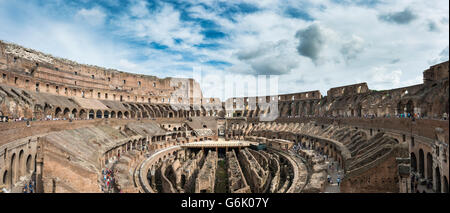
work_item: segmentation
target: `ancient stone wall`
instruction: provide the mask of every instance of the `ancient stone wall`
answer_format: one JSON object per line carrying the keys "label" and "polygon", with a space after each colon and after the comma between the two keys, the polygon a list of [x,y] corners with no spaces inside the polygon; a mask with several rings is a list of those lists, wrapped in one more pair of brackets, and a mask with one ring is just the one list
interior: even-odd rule
{"label": "ancient stone wall", "polygon": [[226,155],[227,160],[228,174],[228,180],[230,193],[251,193],[251,191],[250,187],[247,183],[244,175],[237,159],[236,155],[234,151],[228,151]]}
{"label": "ancient stone wall", "polygon": [[212,193],[214,192],[215,180],[215,176],[217,165],[218,158],[217,154],[218,153],[213,151],[209,151],[206,158],[204,163],[198,174],[195,185],[195,192],[198,193]]}

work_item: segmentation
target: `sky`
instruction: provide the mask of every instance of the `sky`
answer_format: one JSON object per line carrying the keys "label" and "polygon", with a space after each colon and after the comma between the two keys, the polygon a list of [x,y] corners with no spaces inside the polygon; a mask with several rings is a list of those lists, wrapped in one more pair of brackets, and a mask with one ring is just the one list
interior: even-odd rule
{"label": "sky", "polygon": [[[155,1],[145,0],[69,0],[0,0],[0,39],[81,63],[95,65],[133,73],[152,75],[160,77],[181,77],[194,78],[200,82],[205,97],[218,97],[223,100],[232,96],[251,96],[257,94],[252,78],[256,76],[271,76],[277,80],[277,93],[282,94],[318,90],[324,95],[329,88],[363,82],[367,82],[370,89],[377,90],[397,88],[423,83],[422,72],[430,66],[449,59],[449,2],[440,0],[391,1],[387,0],[245,0],[198,0],[194,1],[162,0]],[[249,85],[229,92],[223,89],[247,80]],[[202,71],[198,76],[192,70]]]}

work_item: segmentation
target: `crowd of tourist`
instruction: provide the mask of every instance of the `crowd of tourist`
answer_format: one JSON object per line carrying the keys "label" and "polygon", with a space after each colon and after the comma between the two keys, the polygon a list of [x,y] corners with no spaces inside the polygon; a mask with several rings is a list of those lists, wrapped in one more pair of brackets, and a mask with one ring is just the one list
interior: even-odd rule
{"label": "crowd of tourist", "polygon": [[103,192],[108,193],[114,192],[114,188],[116,181],[114,175],[117,171],[106,168],[102,170],[103,179],[102,190]]}

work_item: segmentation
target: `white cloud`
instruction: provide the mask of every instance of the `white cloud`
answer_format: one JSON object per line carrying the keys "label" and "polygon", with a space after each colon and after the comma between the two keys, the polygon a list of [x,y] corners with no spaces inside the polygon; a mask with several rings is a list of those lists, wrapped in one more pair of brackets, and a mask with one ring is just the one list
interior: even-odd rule
{"label": "white cloud", "polygon": [[84,8],[78,11],[76,15],[76,19],[77,18],[83,22],[92,25],[101,25],[104,23],[106,16],[106,15],[100,8],[96,7],[97,8],[86,9]]}
{"label": "white cloud", "polygon": [[[142,0],[130,0],[130,4],[117,14],[109,12],[106,6],[80,7],[73,9],[62,1],[40,5],[23,1],[0,1],[0,39],[4,39],[32,48],[80,62],[122,69],[129,72],[156,75],[161,77],[172,76],[192,77],[189,69],[196,66],[201,66],[206,74],[213,74],[223,69],[216,66],[202,63],[210,61],[225,61],[232,66],[223,68],[225,72],[237,75],[244,73],[253,73],[280,74],[280,91],[288,93],[320,89],[323,94],[332,87],[361,82],[368,82],[369,88],[388,89],[421,82],[422,72],[433,63],[448,59],[449,28],[448,21],[448,1],[425,1],[415,0],[385,1],[372,7],[353,4],[339,4],[331,0],[309,1],[263,1],[255,0],[247,1],[203,0],[190,3],[194,6],[185,10],[194,18],[209,19],[219,26],[217,30],[226,33],[226,37],[213,40],[204,37],[200,23],[193,21],[184,21],[181,17],[183,12],[169,4],[161,3],[159,7],[148,10],[149,4]],[[301,41],[295,37],[296,32],[313,24],[319,25],[324,41],[318,56],[318,67],[309,58],[300,56],[296,51]],[[406,25],[390,24],[379,20],[378,15],[401,11],[409,7],[417,17]],[[246,14],[232,14],[232,20],[220,15],[224,8],[218,8],[219,2],[235,6],[241,3],[251,4],[259,8],[258,12]],[[306,5],[310,16],[314,18],[313,22],[284,16],[283,9],[290,6],[300,8]],[[216,44],[220,47],[212,49],[200,48],[195,45],[205,43]],[[154,49],[149,45],[152,41],[169,47],[161,50]],[[117,0],[102,0],[112,6],[118,6]],[[440,30],[429,32],[431,22]],[[205,9],[199,2],[209,5],[212,9]],[[111,30],[106,32],[99,26],[107,26]],[[59,5],[56,9],[48,5]],[[184,42],[176,42],[177,38]],[[21,18],[16,15],[23,14]]]}

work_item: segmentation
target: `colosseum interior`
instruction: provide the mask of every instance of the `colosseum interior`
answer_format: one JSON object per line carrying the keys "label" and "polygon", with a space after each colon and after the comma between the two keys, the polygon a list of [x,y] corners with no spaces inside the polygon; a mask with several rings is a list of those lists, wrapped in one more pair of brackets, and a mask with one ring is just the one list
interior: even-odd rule
{"label": "colosseum interior", "polygon": [[[401,193],[427,192],[448,193],[449,164],[449,78],[449,61],[433,65],[423,72],[424,83],[406,87],[379,91],[371,90],[366,83],[330,88],[325,96],[319,90],[262,97],[236,97],[225,100],[203,97],[199,84],[194,79],[168,78],[133,74],[79,63],[55,57],[10,43],[0,42],[0,187],[3,192],[21,192],[27,184],[30,190],[39,193],[81,192],[184,193],[319,193],[323,192],[368,193],[386,192]],[[261,122],[261,117],[276,112],[277,120]],[[276,110],[266,103],[277,99]]]}

